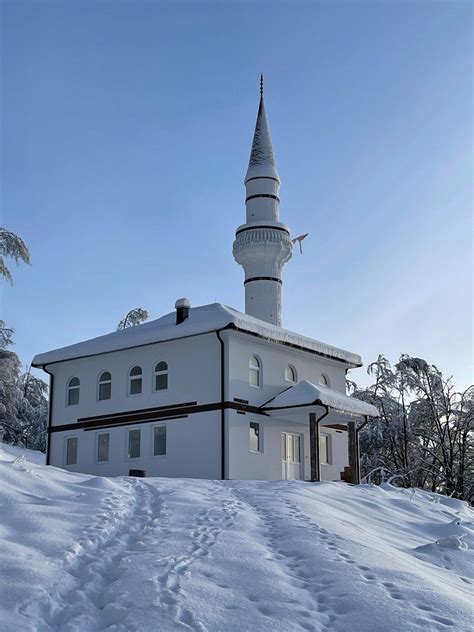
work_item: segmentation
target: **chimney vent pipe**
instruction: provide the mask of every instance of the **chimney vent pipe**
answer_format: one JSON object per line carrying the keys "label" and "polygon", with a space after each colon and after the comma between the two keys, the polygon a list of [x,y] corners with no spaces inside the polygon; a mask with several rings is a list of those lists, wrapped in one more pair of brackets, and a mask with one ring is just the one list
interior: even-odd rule
{"label": "chimney vent pipe", "polygon": [[179,325],[187,319],[189,315],[189,311],[191,307],[190,301],[186,298],[182,298],[177,300],[175,304],[176,314],[176,325]]}

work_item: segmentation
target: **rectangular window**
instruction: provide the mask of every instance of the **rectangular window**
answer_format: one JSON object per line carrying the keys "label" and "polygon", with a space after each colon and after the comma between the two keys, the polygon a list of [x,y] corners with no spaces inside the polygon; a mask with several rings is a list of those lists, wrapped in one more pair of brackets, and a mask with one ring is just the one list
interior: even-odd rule
{"label": "rectangular window", "polygon": [[79,387],[75,388],[70,387],[68,391],[68,405],[75,405],[79,403],[79,397],[80,391]]}
{"label": "rectangular window", "polygon": [[168,374],[166,373],[162,373],[160,374],[155,374],[155,390],[157,391],[162,390],[166,390],[168,387]]}
{"label": "rectangular window", "polygon": [[100,462],[109,461],[109,437],[110,437],[109,433],[98,434],[98,461]]}
{"label": "rectangular window", "polygon": [[129,430],[128,453],[128,458],[140,458],[140,436],[141,432],[140,429]]}
{"label": "rectangular window", "polygon": [[300,463],[300,437],[297,435],[289,435],[288,442],[289,443],[288,447],[288,451],[289,461],[293,463]]}
{"label": "rectangular window", "polygon": [[254,422],[250,422],[249,427],[249,448],[251,452],[262,452],[262,444],[260,428],[260,423]]}
{"label": "rectangular window", "polygon": [[259,376],[260,378],[259,370],[251,367],[250,369],[249,367],[249,382],[250,386],[259,387],[260,385],[260,381]]}
{"label": "rectangular window", "polygon": [[67,439],[66,450],[66,465],[77,465],[77,455],[78,441],[77,437],[70,437]]}
{"label": "rectangular window", "polygon": [[142,378],[140,377],[136,377],[138,378],[134,378],[130,379],[130,395],[139,394],[142,392]]}
{"label": "rectangular window", "polygon": [[111,399],[111,382],[105,382],[107,383],[103,383],[99,384],[99,400],[106,400]]}
{"label": "rectangular window", "polygon": [[154,456],[159,456],[166,455],[166,426],[159,426],[154,428]]}
{"label": "rectangular window", "polygon": [[294,454],[294,436],[292,435],[288,435],[287,444],[287,457],[290,462],[294,462],[295,461]]}
{"label": "rectangular window", "polygon": [[294,449],[295,463],[299,463],[301,462],[300,443],[301,445],[300,436],[296,435],[295,435],[294,438]]}
{"label": "rectangular window", "polygon": [[330,464],[330,458],[329,439],[329,435],[324,434],[320,434],[319,444],[320,456],[320,464]]}

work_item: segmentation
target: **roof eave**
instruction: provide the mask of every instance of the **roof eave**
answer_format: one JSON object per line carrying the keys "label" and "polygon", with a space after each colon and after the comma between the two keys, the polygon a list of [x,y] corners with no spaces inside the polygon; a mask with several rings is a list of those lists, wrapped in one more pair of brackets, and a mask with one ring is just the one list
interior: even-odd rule
{"label": "roof eave", "polygon": [[[360,417],[370,417],[375,418],[379,416],[368,412],[363,412],[346,409],[328,404],[324,403],[320,399],[316,399],[314,402],[302,404],[297,404],[293,405],[272,407],[263,405],[261,410],[266,413],[275,412],[283,410],[287,411],[295,409],[302,409],[304,408],[309,409],[316,406],[326,407],[331,410],[346,415]],[[356,400],[363,403],[362,400]]]}
{"label": "roof eave", "polygon": [[259,338],[302,351],[320,356],[342,364],[349,368],[357,368],[362,366],[362,363],[356,363],[349,360],[328,354],[321,351],[286,341],[280,340],[238,327],[232,322],[220,327],[211,328],[201,332],[134,345],[103,351],[96,353],[90,353],[69,358],[64,358],[50,361],[40,362],[32,362],[32,366],[36,368],[42,368],[49,365],[91,357],[124,351],[128,349],[137,348],[168,342],[207,334],[217,331],[232,330]]}

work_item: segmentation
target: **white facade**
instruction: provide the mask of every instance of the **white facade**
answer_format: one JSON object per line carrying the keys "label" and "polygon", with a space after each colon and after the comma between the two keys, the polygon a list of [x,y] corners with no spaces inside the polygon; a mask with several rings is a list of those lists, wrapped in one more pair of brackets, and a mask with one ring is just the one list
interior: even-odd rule
{"label": "white facade", "polygon": [[[309,419],[306,410],[266,412],[263,405],[303,379],[344,394],[346,369],[362,365],[358,355],[281,328],[281,268],[291,258],[292,244],[289,230],[279,219],[279,176],[275,162],[262,91],[250,160],[246,178],[246,223],[238,228],[232,252],[245,271],[246,314],[219,304],[191,308],[186,298],[176,302],[176,311],[156,320],[36,356],[32,365],[44,368],[51,376],[49,437],[47,463],[67,469],[108,476],[127,475],[132,470],[144,470],[148,476],[248,479],[310,478],[315,449],[310,453]],[[322,479],[339,480],[348,462],[347,433],[341,428],[337,414],[331,411],[322,422],[320,445],[320,470]]]}
{"label": "white facade", "polygon": [[[80,358],[50,363],[46,368],[54,376],[53,383],[49,464],[76,471],[111,476],[128,474],[131,469],[145,470],[149,476],[221,478],[223,465],[225,478],[273,480],[285,477],[309,479],[309,424],[271,418],[260,412],[246,412],[247,406],[257,407],[292,384],[287,381],[286,369],[291,366],[297,379],[320,380],[323,375],[333,387],[343,391],[345,386],[345,362],[318,357],[312,352],[295,349],[242,332],[225,329],[218,333],[213,332]],[[347,433],[325,426],[321,432],[328,437],[328,462],[321,465],[323,478],[338,480],[347,462]],[[282,461],[282,433],[296,437],[300,453],[289,464]],[[160,362],[167,362],[167,389],[154,390],[155,367]],[[156,427],[166,427],[166,454],[154,455],[154,433]],[[99,401],[99,380],[105,371],[111,375],[110,399]],[[130,372],[135,367],[141,367],[141,393],[130,395]],[[140,430],[140,456],[129,456],[129,432]],[[259,386],[249,384],[250,360],[253,356],[259,359]],[[79,382],[78,403],[68,404],[68,386],[75,377]],[[258,450],[251,449],[250,423],[259,423],[260,443]],[[102,435],[107,435],[108,455],[100,461],[99,443]],[[77,457],[68,463],[68,446],[71,439],[77,439]],[[241,403],[240,411],[230,407]],[[222,451],[222,430],[224,430],[224,447]],[[143,414],[152,418],[141,421]],[[200,412],[200,407],[212,409]]]}
{"label": "white facade", "polygon": [[[179,416],[172,406],[195,401],[196,405],[220,401],[220,370],[219,363],[220,345],[215,334],[208,334],[62,362],[46,367],[54,375],[52,404],[50,464],[83,472],[110,476],[128,474],[130,469],[145,469],[150,475],[175,477],[220,478],[220,411],[213,411],[171,420],[167,418]],[[152,427],[166,423],[166,456],[153,456]],[[168,388],[158,391],[154,389],[154,368],[160,360],[168,364]],[[140,424],[133,412],[151,409],[164,409],[171,408],[163,423],[159,418]],[[128,458],[128,432],[132,429],[141,429],[141,449],[139,458]],[[99,376],[105,371],[110,372],[112,378],[111,399],[98,401]],[[72,428],[57,433],[55,427],[78,424],[78,420],[100,416],[104,418],[104,423],[96,428],[90,424],[86,430]],[[135,365],[142,368],[142,390],[140,394],[130,395],[129,372]],[[79,404],[67,405],[67,385],[72,376],[80,379]],[[108,461],[98,462],[98,434],[110,433]],[[66,455],[67,438],[78,437],[78,456],[76,465],[68,466]],[[122,422],[115,426],[110,415],[129,414],[131,423]]]}

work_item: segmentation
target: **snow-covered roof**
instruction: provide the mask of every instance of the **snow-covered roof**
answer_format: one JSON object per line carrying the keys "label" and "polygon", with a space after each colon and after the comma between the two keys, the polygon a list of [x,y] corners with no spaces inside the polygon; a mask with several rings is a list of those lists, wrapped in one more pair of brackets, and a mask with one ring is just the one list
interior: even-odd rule
{"label": "snow-covered roof", "polygon": [[246,181],[254,177],[264,177],[266,176],[280,180],[276,165],[269,126],[263,96],[261,96],[256,123],[251,152],[248,169],[245,179]]}
{"label": "snow-covered roof", "polygon": [[210,332],[227,328],[231,328],[257,335],[265,339],[297,347],[344,362],[351,366],[361,366],[361,359],[358,355],[278,327],[219,303],[190,308],[188,319],[176,326],[176,315],[174,311],[158,319],[58,349],[37,355],[33,359],[33,366],[43,366],[49,364],[93,355],[97,355]]}
{"label": "snow-covered roof", "polygon": [[375,406],[354,398],[323,385],[317,385],[307,380],[302,380],[295,385],[287,389],[267,402],[262,407],[263,410],[268,411],[279,409],[300,408],[315,405],[325,405],[332,409],[344,414],[376,417],[380,415]]}

